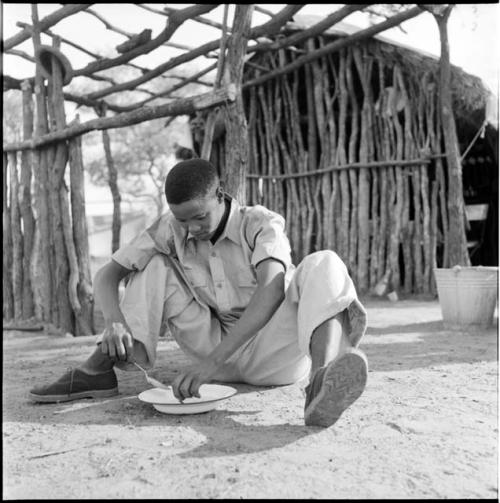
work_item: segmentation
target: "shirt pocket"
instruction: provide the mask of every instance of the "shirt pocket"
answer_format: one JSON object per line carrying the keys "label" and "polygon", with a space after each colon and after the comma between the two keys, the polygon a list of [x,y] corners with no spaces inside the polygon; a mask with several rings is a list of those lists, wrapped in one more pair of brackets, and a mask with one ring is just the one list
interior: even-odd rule
{"label": "shirt pocket", "polygon": [[255,289],[257,286],[257,281],[253,271],[249,266],[246,266],[238,268],[236,276],[237,283],[238,287],[245,288],[251,288]]}
{"label": "shirt pocket", "polygon": [[207,287],[207,278],[206,274],[201,267],[197,266],[188,266],[184,265],[184,269],[186,276],[190,283],[194,287]]}

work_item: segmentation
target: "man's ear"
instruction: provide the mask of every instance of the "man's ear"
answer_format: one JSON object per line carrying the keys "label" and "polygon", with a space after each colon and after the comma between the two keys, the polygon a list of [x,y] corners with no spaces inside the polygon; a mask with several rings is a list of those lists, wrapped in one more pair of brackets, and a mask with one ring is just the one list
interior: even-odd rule
{"label": "man's ear", "polygon": [[216,190],[216,196],[220,204],[223,200],[223,190],[222,186],[218,186]]}

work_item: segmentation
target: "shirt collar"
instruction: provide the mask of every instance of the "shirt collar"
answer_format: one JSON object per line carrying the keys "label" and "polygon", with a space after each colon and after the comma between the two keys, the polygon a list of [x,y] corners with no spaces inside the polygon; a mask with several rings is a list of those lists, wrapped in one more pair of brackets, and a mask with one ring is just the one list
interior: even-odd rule
{"label": "shirt collar", "polygon": [[225,227],[218,240],[219,241],[227,237],[237,244],[239,243],[240,239],[240,233],[242,216],[241,209],[242,209],[238,201],[226,193],[225,192],[224,197],[231,202],[230,212]]}

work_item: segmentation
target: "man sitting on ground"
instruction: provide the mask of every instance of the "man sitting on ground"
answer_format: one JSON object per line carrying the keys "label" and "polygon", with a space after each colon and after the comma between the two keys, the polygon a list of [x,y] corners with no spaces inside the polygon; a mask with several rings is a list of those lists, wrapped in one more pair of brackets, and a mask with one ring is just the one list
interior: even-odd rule
{"label": "man sitting on ground", "polygon": [[[53,384],[34,388],[29,394],[36,402],[58,402],[90,397],[106,397],[119,393],[114,367],[137,370],[132,361],[148,369],[154,366],[159,335],[169,330],[183,351],[196,363],[181,373],[172,383],[173,392],[179,400],[198,395],[201,384],[213,381],[240,382],[263,386],[292,384],[309,376],[304,409],[305,424],[327,427],[335,423],[341,415],[363,392],[367,378],[367,359],[357,347],[366,329],[366,312],[358,299],[353,283],[343,262],[332,250],[322,250],[306,256],[297,267],[293,265],[283,217],[261,206],[242,206],[222,190],[218,174],[213,165],[203,159],[188,159],[175,164],[166,178],[165,190],[169,211],[133,240],[114,253],[111,260],[95,276],[95,298],[104,315],[105,328],[97,347],[81,366],[69,371]],[[119,282],[129,277],[121,302],[119,298]]]}

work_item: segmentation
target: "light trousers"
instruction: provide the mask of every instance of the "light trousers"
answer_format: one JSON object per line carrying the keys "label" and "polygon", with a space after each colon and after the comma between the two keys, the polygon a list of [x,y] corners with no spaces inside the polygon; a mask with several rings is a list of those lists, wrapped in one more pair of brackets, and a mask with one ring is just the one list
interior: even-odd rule
{"label": "light trousers", "polygon": [[[266,325],[244,344],[223,364],[214,380],[230,382],[244,382],[255,385],[280,385],[293,383],[306,377],[310,370],[310,342],[314,330],[325,321],[347,309],[343,329],[353,347],[358,345],[366,329],[366,311],[358,299],[355,288],[344,263],[334,251],[324,250],[307,255],[296,268],[286,288],[284,300]],[[148,369],[155,365],[157,345],[160,335],[169,330],[181,349],[195,362],[205,357],[226,337],[231,337],[231,328],[239,317],[237,313],[221,314],[196,297],[169,264],[165,257],[159,254],[154,256],[142,271],[133,273],[125,289],[121,302],[121,309],[134,339],[142,343],[147,353],[147,361],[143,362]]]}

